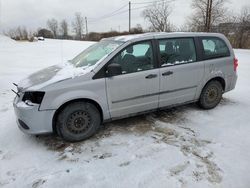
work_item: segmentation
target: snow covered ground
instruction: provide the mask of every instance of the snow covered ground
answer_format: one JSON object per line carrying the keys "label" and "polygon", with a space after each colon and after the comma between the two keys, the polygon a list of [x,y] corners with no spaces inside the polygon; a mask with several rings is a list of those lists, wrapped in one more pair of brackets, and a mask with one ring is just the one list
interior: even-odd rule
{"label": "snow covered ground", "polygon": [[207,111],[201,110],[194,105],[189,105],[141,116],[121,120],[104,125],[101,131],[94,137],[84,142],[72,144],[64,142],[53,136],[42,136],[36,137],[23,134],[17,127],[12,106],[14,95],[10,90],[13,82],[17,82],[22,78],[31,73],[46,66],[63,62],[71,58],[91,44],[90,42],[65,41],[57,40],[48,40],[31,43],[27,42],[16,42],[0,35],[0,187],[108,187],[143,187],[198,188],[214,187],[233,188],[248,188],[250,184],[250,96],[250,89],[249,85],[250,75],[250,50],[234,50],[239,60],[239,77],[236,89],[224,95],[222,102],[217,108]]}

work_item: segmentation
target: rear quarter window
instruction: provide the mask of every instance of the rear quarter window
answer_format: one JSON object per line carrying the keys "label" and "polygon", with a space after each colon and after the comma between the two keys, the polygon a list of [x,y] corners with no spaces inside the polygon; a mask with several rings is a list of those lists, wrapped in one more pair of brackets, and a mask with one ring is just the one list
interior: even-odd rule
{"label": "rear quarter window", "polygon": [[216,37],[202,37],[201,40],[203,48],[203,53],[204,59],[211,59],[215,58],[224,57],[230,56],[230,52],[228,47],[225,42],[221,39]]}

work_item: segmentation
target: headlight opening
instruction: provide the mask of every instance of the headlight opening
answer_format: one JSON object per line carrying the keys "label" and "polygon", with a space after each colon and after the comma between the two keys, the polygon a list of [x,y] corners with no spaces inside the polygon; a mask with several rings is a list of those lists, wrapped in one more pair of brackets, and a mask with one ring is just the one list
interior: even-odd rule
{"label": "headlight opening", "polygon": [[45,92],[36,91],[32,92],[34,91],[27,91],[29,92],[25,92],[23,97],[22,100],[23,102],[27,101],[31,101],[33,103],[37,104],[41,104],[42,101],[45,94]]}

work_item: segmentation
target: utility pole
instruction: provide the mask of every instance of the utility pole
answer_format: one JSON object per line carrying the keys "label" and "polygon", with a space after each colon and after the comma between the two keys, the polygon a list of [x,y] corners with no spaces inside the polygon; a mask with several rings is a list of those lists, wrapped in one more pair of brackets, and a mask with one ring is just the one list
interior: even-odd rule
{"label": "utility pole", "polygon": [[209,4],[209,8],[208,19],[208,28],[207,29],[209,33],[211,30],[211,24],[212,10],[212,6],[213,0],[210,0]]}
{"label": "utility pole", "polygon": [[211,28],[211,18],[212,14],[211,16],[212,12],[211,14],[212,10],[212,6],[213,0],[207,0],[206,12],[205,23],[205,30],[206,32],[210,32]]}
{"label": "utility pole", "polygon": [[129,0],[129,33],[131,30],[131,2]]}
{"label": "utility pole", "polygon": [[209,10],[209,6],[210,0],[207,0],[206,11],[205,22],[205,26],[204,31],[207,32],[208,32],[208,18]]}
{"label": "utility pole", "polygon": [[86,30],[86,35],[88,35],[88,24],[87,17],[85,17]]}

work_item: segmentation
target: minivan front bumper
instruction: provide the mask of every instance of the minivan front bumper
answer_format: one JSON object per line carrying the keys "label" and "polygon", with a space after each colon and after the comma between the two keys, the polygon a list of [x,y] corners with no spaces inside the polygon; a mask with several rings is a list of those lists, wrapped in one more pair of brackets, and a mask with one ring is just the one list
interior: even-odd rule
{"label": "minivan front bumper", "polygon": [[28,134],[38,134],[36,135],[42,134],[51,133],[53,132],[52,123],[53,116],[55,112],[55,110],[47,110],[39,111],[39,104],[31,106],[27,104],[20,100],[18,99],[21,99],[17,96],[14,101],[13,104],[18,126],[20,130]]}

